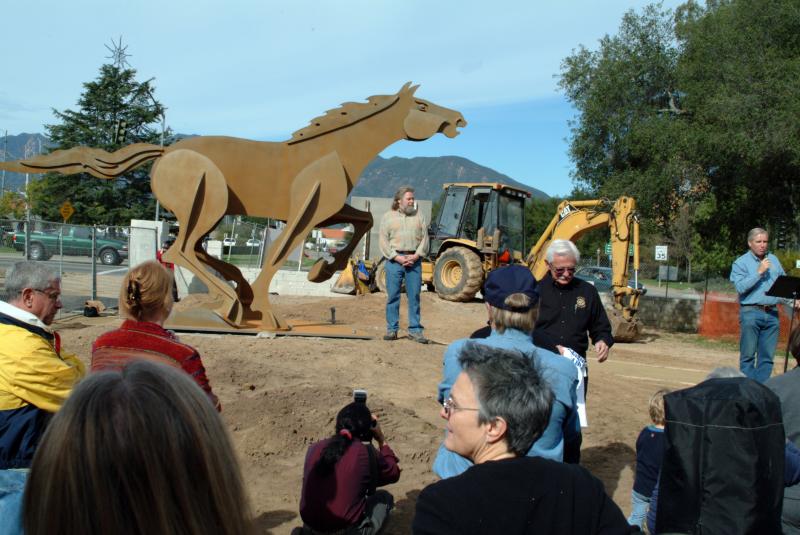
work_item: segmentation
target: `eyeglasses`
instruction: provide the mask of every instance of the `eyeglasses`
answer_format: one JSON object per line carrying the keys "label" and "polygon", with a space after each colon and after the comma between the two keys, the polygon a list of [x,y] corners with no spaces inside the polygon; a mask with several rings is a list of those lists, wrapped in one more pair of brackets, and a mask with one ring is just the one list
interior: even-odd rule
{"label": "eyeglasses", "polygon": [[52,302],[56,302],[60,299],[61,295],[59,292],[55,293],[49,293],[45,291],[37,289],[32,290],[39,293],[40,293],[48,297]]}
{"label": "eyeglasses", "polygon": [[461,410],[478,411],[481,409],[475,408],[470,408],[460,407],[456,406],[455,402],[452,397],[448,397],[442,404],[445,412],[445,415],[449,418],[454,411]]}
{"label": "eyeglasses", "polygon": [[559,276],[564,274],[566,272],[573,274],[575,273],[576,269],[576,267],[562,267],[558,268],[552,268],[554,273]]}

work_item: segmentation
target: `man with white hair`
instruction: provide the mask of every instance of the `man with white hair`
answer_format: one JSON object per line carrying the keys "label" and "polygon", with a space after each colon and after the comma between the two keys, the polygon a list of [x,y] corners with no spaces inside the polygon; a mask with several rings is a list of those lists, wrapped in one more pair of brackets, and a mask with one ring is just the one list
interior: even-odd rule
{"label": "man with white hair", "polygon": [[[553,341],[561,353],[569,355],[569,349],[578,354],[576,360],[582,363],[584,393],[588,391],[588,367],[584,364],[588,347],[587,330],[596,350],[598,362],[603,362],[608,358],[609,350],[614,343],[611,331],[611,326],[597,290],[593,285],[574,276],[581,254],[570,240],[553,240],[547,249],[546,258],[549,271],[539,283],[540,301],[539,317],[535,325],[533,337],[535,344],[537,333],[543,333]],[[578,463],[580,459],[580,446],[582,441],[579,434],[573,442],[564,444],[564,461],[570,463]]]}
{"label": "man with white hair", "polygon": [[0,301],[0,515],[12,534],[18,526],[21,534],[18,514],[21,509],[22,490],[37,446],[51,415],[59,409],[76,383],[85,373],[85,365],[73,355],[62,352],[59,335],[49,328],[62,305],[60,298],[60,279],[43,265],[35,262],[18,262],[7,273],[5,284],[5,301]]}
{"label": "man with white hair", "polygon": [[585,359],[588,347],[587,331],[595,348],[599,362],[605,361],[608,357],[610,348],[614,343],[608,318],[596,288],[587,282],[574,277],[577,264],[580,259],[580,254],[575,245],[569,240],[553,240],[547,249],[546,258],[549,272],[540,282],[539,289],[541,297],[540,312],[534,331],[543,331],[559,345],[570,348]]}

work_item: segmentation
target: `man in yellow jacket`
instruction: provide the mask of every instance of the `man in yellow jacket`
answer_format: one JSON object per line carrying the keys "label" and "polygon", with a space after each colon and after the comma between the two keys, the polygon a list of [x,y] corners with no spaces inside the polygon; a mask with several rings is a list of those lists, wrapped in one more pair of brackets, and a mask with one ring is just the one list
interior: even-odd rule
{"label": "man in yellow jacket", "polygon": [[5,284],[5,301],[0,301],[0,514],[9,530],[2,533],[14,533],[14,510],[18,505],[35,451],[51,415],[59,409],[78,380],[85,375],[85,366],[76,356],[62,352],[59,335],[49,328],[58,310],[62,307],[60,299],[60,279],[43,265],[35,262],[20,262],[15,264],[7,274]]}

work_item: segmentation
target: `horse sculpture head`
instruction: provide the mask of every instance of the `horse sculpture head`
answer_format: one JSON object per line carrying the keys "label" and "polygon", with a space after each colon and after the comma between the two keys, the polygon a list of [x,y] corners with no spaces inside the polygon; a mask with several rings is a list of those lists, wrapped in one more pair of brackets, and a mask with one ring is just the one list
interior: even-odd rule
{"label": "horse sculpture head", "polygon": [[411,86],[410,82],[403,86],[399,92],[400,102],[408,106],[408,113],[404,121],[403,127],[408,140],[419,141],[427,139],[440,132],[451,139],[459,135],[458,127],[465,127],[467,123],[460,112],[443,107],[423,99],[413,96],[419,85]]}

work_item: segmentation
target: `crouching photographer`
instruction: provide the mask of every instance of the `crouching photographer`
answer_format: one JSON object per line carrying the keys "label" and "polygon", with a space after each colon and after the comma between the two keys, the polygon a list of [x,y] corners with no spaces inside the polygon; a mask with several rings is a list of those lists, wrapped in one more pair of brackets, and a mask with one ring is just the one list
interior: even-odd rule
{"label": "crouching photographer", "polygon": [[[393,505],[393,496],[385,490],[376,491],[376,487],[398,482],[400,474],[397,457],[387,444],[381,426],[366,405],[366,392],[357,390],[354,395],[355,401],[342,408],[337,415],[334,435],[311,445],[306,455],[300,508],[300,513],[304,523],[301,534],[328,534],[335,533],[358,534],[375,534],[381,530]],[[377,444],[377,450],[372,444],[373,439]]]}

